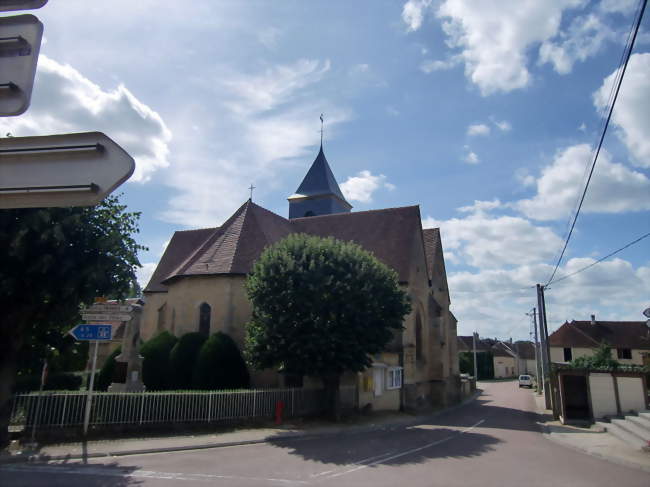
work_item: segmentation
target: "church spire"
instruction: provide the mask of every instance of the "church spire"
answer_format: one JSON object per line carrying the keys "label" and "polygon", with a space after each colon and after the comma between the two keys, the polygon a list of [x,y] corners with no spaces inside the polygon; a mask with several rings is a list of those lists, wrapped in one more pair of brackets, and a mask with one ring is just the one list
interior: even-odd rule
{"label": "church spire", "polygon": [[348,212],[352,207],[345,199],[326,159],[321,141],[319,153],[310,168],[294,195],[289,197],[289,218],[294,218]]}

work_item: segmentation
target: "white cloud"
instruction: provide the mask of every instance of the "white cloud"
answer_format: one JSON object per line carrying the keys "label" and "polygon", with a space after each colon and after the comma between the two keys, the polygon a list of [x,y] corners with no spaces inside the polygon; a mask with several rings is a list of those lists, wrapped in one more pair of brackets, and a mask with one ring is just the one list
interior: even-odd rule
{"label": "white cloud", "polygon": [[465,154],[462,159],[465,163],[474,165],[479,163],[480,161],[478,155],[474,152],[466,145],[464,148]]}
{"label": "white cloud", "polygon": [[302,59],[290,65],[276,65],[265,70],[261,75],[248,75],[237,73],[226,74],[220,83],[235,99],[227,105],[235,112],[245,114],[271,110],[288,101],[296,91],[321,80],[330,68],[330,60],[322,62],[316,60]]}
{"label": "white cloud", "polygon": [[578,126],[578,130],[586,133],[587,128],[585,123],[583,122]]}
{"label": "white cloud", "polygon": [[438,9],[437,16],[443,20],[443,29],[448,38],[447,44],[453,49],[459,49],[459,56],[464,60],[466,76],[478,86],[483,96],[499,92],[507,92],[527,86],[532,79],[528,69],[528,52],[531,46],[552,38],[558,33],[564,10],[582,5],[585,0],[488,0],[480,2],[472,0],[444,0]]}
{"label": "white cloud", "polygon": [[483,214],[485,212],[496,209],[502,207],[502,203],[497,199],[491,201],[479,200],[475,200],[473,205],[470,205],[458,208],[457,210],[464,213],[470,213],[475,214],[479,213]]}
{"label": "white cloud", "polygon": [[445,249],[450,248],[469,265],[479,268],[494,269],[506,266],[515,266],[549,261],[563,241],[549,228],[534,225],[524,218],[508,216],[493,216],[486,213],[491,209],[496,208],[501,204],[496,200],[492,202],[477,202],[469,207],[463,207],[460,211],[472,213],[464,218],[454,218],[444,221],[438,221],[428,217],[423,222],[423,227],[440,227]]}
{"label": "white cloud", "polygon": [[[348,112],[328,102],[326,98],[312,96],[312,91],[330,70],[330,62],[304,59],[291,64],[271,66],[259,73],[247,74],[215,70],[214,79],[206,80],[212,87],[217,104],[222,107],[217,118],[212,112],[202,112],[203,106],[188,106],[185,112],[178,114],[175,121],[179,128],[176,135],[179,140],[174,171],[167,174],[167,184],[176,190],[176,194],[168,201],[168,207],[162,210],[159,217],[166,221],[192,227],[217,226],[248,198],[248,186],[253,182],[258,188],[254,195],[256,200],[263,199],[265,193],[278,187],[282,175],[295,165],[299,157],[305,165],[316,155],[314,145],[318,144],[320,123],[317,115],[325,113],[325,133],[327,139],[335,132],[336,126],[350,117]],[[198,115],[206,121],[199,127],[199,132],[191,128]]]}
{"label": "white cloud", "polygon": [[[585,169],[593,158],[591,148],[586,143],[569,147],[557,154],[552,164],[544,168],[541,176],[537,181],[537,193],[533,198],[521,200],[511,205],[530,218],[541,220],[549,220],[565,218],[574,210],[578,196],[582,192],[586,174]],[[581,211],[588,212],[617,213],[629,211],[640,211],[650,209],[650,179],[643,174],[632,170],[621,164],[612,162],[607,151],[602,149]]]}
{"label": "white cloud", "polygon": [[[650,53],[633,54],[630,59],[612,117],[612,121],[618,128],[617,134],[634,157],[634,161],[641,167],[650,168],[650,120],[650,59]],[[610,92],[618,72],[616,71],[604,79],[602,86],[594,93],[594,104],[601,111],[606,110]]]}
{"label": "white cloud", "polygon": [[599,7],[602,11],[609,13],[617,13],[628,14],[633,12],[637,8],[639,4],[638,0],[601,0]]}
{"label": "white cloud", "polygon": [[396,189],[394,185],[386,181],[386,176],[382,174],[374,175],[369,170],[363,170],[353,177],[349,177],[345,182],[340,185],[342,191],[347,200],[368,203],[372,201],[372,196],[374,192],[381,188],[391,190]]}
{"label": "white cloud", "polygon": [[496,120],[492,120],[492,121],[497,127],[500,131],[504,132],[508,132],[512,129],[512,125],[508,121],[504,120],[500,121]]}
{"label": "white cloud", "polygon": [[407,25],[409,31],[416,31],[421,27],[424,17],[426,9],[430,6],[432,0],[409,0],[404,4],[402,12],[402,19]]}
{"label": "white cloud", "polygon": [[269,49],[274,49],[277,45],[278,41],[282,34],[282,30],[275,27],[270,26],[261,30],[257,33],[257,37],[260,43]]}
{"label": "white cloud", "polygon": [[169,147],[171,132],[157,112],[142,102],[122,84],[112,91],[106,91],[69,65],[63,65],[41,54],[38,64],[38,69],[31,106],[25,114],[19,117],[0,119],[0,133],[11,132],[13,136],[45,135],[76,132],[101,131],[121,145],[136,160],[136,169],[130,181],[146,182],[156,170],[169,166]]}
{"label": "white cloud", "polygon": [[457,56],[453,56],[446,60],[425,60],[420,64],[420,68],[424,73],[429,74],[435,71],[447,70],[451,69],[456,66],[462,62],[461,58]]}
{"label": "white cloud", "polygon": [[529,173],[527,168],[520,168],[515,171],[515,179],[524,187],[528,187],[535,186],[536,180],[534,176]]}
{"label": "white cloud", "polygon": [[467,135],[471,136],[484,135],[489,135],[490,133],[490,128],[488,125],[484,124],[473,124],[468,127],[467,131]]}
{"label": "white cloud", "polygon": [[615,38],[614,32],[607,26],[595,14],[591,14],[575,18],[567,30],[560,33],[558,41],[548,40],[542,43],[539,52],[540,56],[539,60],[540,64],[551,63],[558,74],[565,74],[570,73],[576,61],[583,61],[598,52],[604,42]]}
{"label": "white cloud", "polygon": [[157,266],[158,262],[148,262],[146,263],[142,263],[142,266],[136,270],[136,275],[137,281],[141,288],[145,288]]}

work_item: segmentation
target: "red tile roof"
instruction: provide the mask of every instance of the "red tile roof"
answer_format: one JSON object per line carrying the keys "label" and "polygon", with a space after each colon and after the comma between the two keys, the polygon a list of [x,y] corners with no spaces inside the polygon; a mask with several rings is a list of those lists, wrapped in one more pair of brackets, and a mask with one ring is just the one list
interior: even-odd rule
{"label": "red tile roof", "polygon": [[594,325],[589,321],[566,322],[557,330],[549,336],[549,345],[559,347],[595,348],[604,342],[615,348],[624,348],[650,350],[650,329],[643,321],[596,321]]}

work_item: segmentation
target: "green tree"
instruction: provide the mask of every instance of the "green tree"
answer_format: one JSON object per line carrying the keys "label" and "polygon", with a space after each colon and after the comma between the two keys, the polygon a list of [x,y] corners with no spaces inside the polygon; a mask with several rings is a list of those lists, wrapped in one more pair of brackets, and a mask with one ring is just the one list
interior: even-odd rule
{"label": "green tree", "polygon": [[231,337],[222,332],[217,332],[208,338],[201,347],[195,367],[193,378],[194,388],[207,390],[238,389],[249,387],[249,376],[246,365],[236,344]]}
{"label": "green tree", "polygon": [[619,362],[612,358],[611,351],[611,347],[605,343],[601,343],[592,356],[584,356],[576,358],[570,362],[570,366],[575,368],[594,369],[616,369],[620,366]]}
{"label": "green tree", "polygon": [[192,378],[194,371],[196,362],[202,347],[207,338],[204,334],[197,332],[193,332],[182,335],[170,353],[170,362],[171,366],[173,387],[176,389],[190,389],[192,386]]}
{"label": "green tree", "polygon": [[[487,380],[494,379],[493,355],[491,351],[477,353],[477,380]],[[460,372],[472,375],[474,374],[474,361],[473,352],[459,352],[459,364]]]}
{"label": "green tree", "polygon": [[167,390],[173,388],[172,371],[170,361],[170,354],[179,339],[167,331],[163,331],[143,344],[140,350],[140,354],[143,358],[142,369],[142,381],[149,391]]}
{"label": "green tree", "polygon": [[127,212],[116,196],[109,196],[99,205],[87,208],[52,208],[0,210],[0,307],[3,311],[0,315],[0,445],[6,444],[9,438],[7,429],[10,411],[10,398],[20,356],[24,347],[30,345],[31,337],[37,337],[49,330],[64,332],[80,321],[79,309],[81,304],[92,304],[94,297],[114,293],[124,298],[135,277],[135,269],[140,266],[136,252],[144,248],[136,243],[134,236],[138,231],[139,213]]}
{"label": "green tree", "polygon": [[294,234],[264,250],[246,281],[247,293],[253,307],[252,318],[247,327],[246,350],[250,362],[258,369],[277,368],[291,374],[306,375],[322,378],[327,393],[329,411],[337,420],[340,416],[339,387],[341,374],[346,371],[360,372],[371,365],[371,355],[381,352],[391,340],[395,332],[401,329],[404,316],[410,312],[410,305],[407,295],[399,286],[396,273],[359,246],[353,243],[301,234]]}

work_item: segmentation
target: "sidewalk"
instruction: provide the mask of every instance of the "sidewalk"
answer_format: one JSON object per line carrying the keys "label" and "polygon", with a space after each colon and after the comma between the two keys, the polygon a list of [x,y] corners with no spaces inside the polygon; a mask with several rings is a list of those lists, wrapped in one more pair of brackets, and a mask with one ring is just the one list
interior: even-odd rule
{"label": "sidewalk", "polygon": [[32,449],[27,448],[20,450],[17,444],[11,447],[9,453],[0,452],[0,464],[39,461],[55,461],[167,452],[235,446],[261,443],[285,439],[318,437],[325,435],[347,435],[386,430],[417,423],[422,420],[462,406],[472,401],[478,396],[479,392],[457,405],[421,416],[395,412],[379,412],[365,416],[354,417],[354,422],[345,422],[334,424],[323,421],[291,422],[275,427],[244,429],[234,431],[191,435],[149,438],[139,438],[81,441],[39,446]]}
{"label": "sidewalk", "polygon": [[604,431],[596,425],[586,428],[562,425],[560,421],[553,420],[552,411],[546,410],[543,396],[534,395],[538,413],[544,416],[545,421],[542,425],[545,436],[550,440],[568,447],[612,462],[645,470],[650,472],[650,454],[631,447],[612,435]]}

